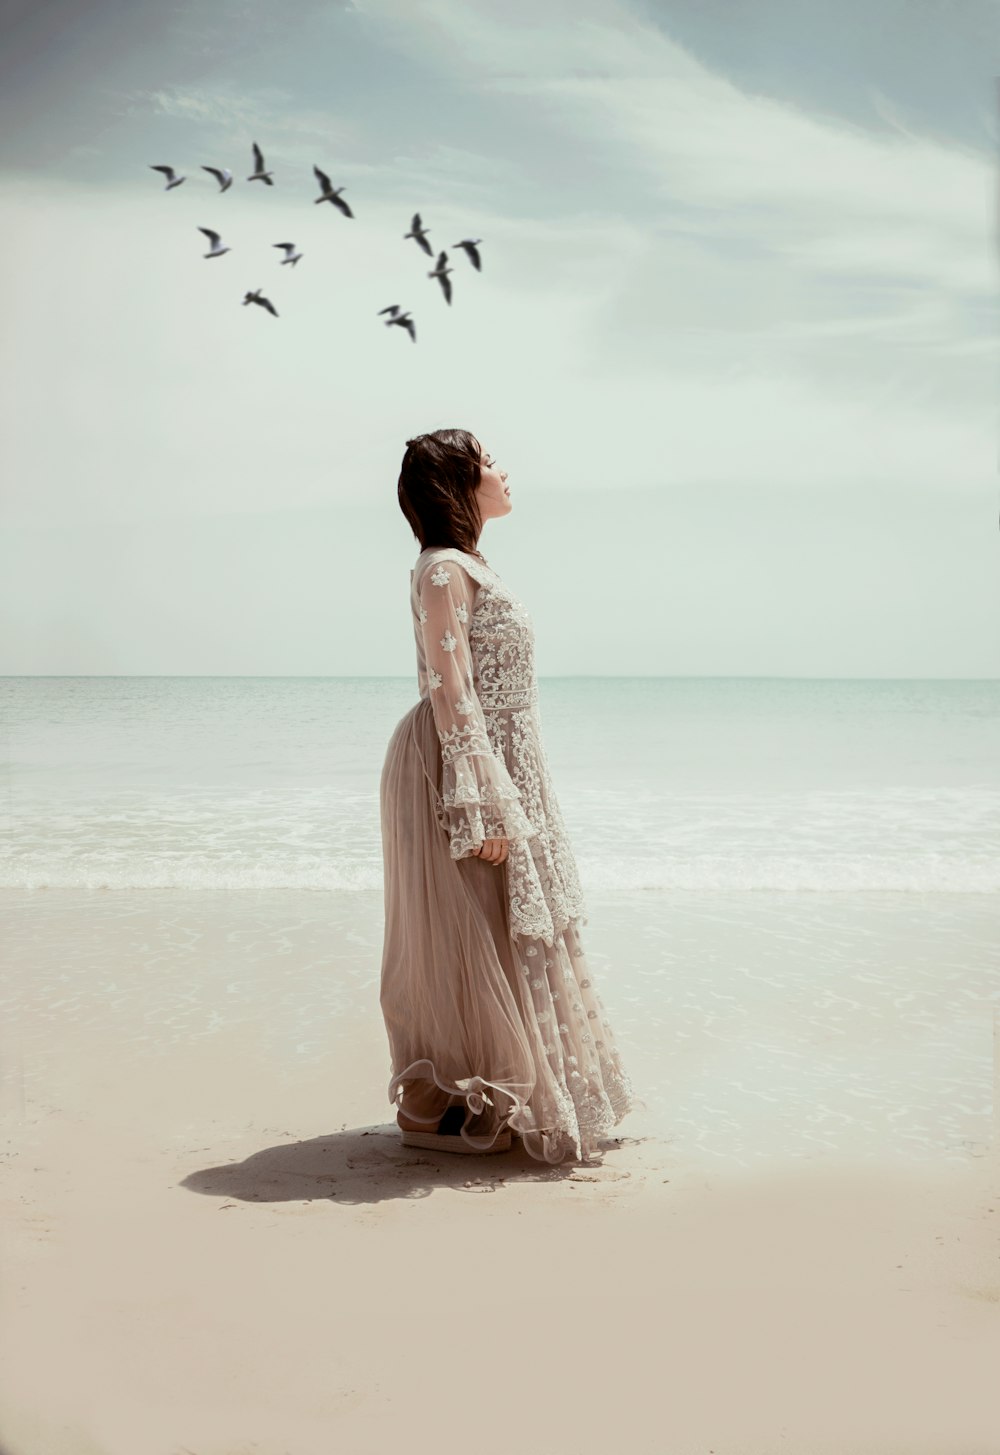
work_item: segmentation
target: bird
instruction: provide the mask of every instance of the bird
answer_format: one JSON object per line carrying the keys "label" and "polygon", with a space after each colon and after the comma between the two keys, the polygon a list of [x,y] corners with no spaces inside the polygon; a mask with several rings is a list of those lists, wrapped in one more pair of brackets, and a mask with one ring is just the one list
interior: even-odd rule
{"label": "bird", "polygon": [[243,301],[244,306],[250,303],[256,303],[263,307],[275,317],[279,316],[277,311],[271,301],[262,295],[260,288],[256,290],[247,292]]}
{"label": "bird", "polygon": [[438,254],[435,269],[427,275],[431,278],[435,278],[440,282],[446,301],[451,305],[452,287],[447,274],[454,270],[445,266],[447,262],[447,252],[443,251]]}
{"label": "bird", "polygon": [[255,141],[252,146],[254,156],[255,170],[247,179],[248,181],[261,180],[268,186],[273,186],[273,174],[265,169],[264,158],[258,145]]}
{"label": "bird", "polygon": [[285,249],[286,255],[281,261],[281,265],[289,263],[295,265],[300,259],[303,253],[295,251],[296,245],[290,242],[274,243],[272,247]]}
{"label": "bird", "polygon": [[422,226],[420,214],[416,213],[413,217],[411,224],[411,231],[403,235],[405,239],[414,238],[420,246],[429,256],[433,256],[433,251],[426,239],[429,230]]}
{"label": "bird", "polygon": [[453,245],[453,247],[464,249],[470,261],[477,271],[481,271],[481,259],[478,250],[478,246],[482,241],[482,239],[467,239]]}
{"label": "bird", "polygon": [[339,194],[343,192],[345,187],[333,188],[327,174],[314,165],[313,171],[322,189],[322,195],[314,200],[317,204],[326,201],[333,203],[349,218],[353,218],[353,213],[347,202],[343,200]]}
{"label": "bird", "polygon": [[170,190],[186,180],[186,176],[178,176],[171,166],[159,164],[150,164],[150,169],[156,170],[163,173],[168,179],[164,190]]}
{"label": "bird", "polygon": [[391,315],[386,321],[386,326],[397,325],[404,327],[409,333],[412,341],[416,343],[416,334],[415,325],[408,311],[402,313],[398,305],[392,305],[379,311],[379,315],[387,313]]}
{"label": "bird", "polygon": [[215,177],[219,183],[220,191],[224,192],[232,185],[233,177],[232,172],[228,169],[222,169],[202,164],[202,169],[207,171]]}
{"label": "bird", "polygon": [[209,240],[211,245],[209,252],[203,255],[206,258],[219,257],[232,249],[227,246],[220,246],[220,235],[216,232],[207,228],[199,227],[198,230],[202,232]]}

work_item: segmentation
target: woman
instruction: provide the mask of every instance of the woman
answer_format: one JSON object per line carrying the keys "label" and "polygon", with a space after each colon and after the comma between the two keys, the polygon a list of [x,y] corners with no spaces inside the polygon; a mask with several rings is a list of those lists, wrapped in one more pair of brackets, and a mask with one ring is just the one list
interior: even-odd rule
{"label": "woman", "polygon": [[392,1053],[389,1090],[404,1144],[461,1152],[504,1152],[516,1133],[529,1154],[540,1161],[587,1160],[636,1100],[581,946],[582,892],[541,741],[532,623],[526,609],[503,584],[476,546],[485,521],[511,513],[507,476],[467,430],[443,430],[408,440],[398,484],[398,501],[422,549],[411,575],[411,606],[417,653],[419,700],[398,723],[388,747],[380,784],[385,911],[380,1001]]}

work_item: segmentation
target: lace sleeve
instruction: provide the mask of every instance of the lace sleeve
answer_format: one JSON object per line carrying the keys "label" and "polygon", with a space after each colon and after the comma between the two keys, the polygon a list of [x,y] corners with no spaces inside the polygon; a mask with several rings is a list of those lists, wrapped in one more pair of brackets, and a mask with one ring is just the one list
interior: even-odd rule
{"label": "lace sleeve", "polygon": [[442,752],[442,797],[452,858],[465,858],[488,838],[526,839],[538,834],[520,804],[520,793],[501,758],[493,751],[487,732],[482,708],[474,689],[469,623],[476,592],[473,580],[455,561],[428,566],[419,584],[420,619],[430,698]]}

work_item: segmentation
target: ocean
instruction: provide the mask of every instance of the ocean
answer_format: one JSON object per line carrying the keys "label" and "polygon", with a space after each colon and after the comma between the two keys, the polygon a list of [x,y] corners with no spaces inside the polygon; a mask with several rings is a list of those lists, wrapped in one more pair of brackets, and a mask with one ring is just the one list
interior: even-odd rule
{"label": "ocean", "polygon": [[[967,1161],[987,1154],[1000,1031],[1000,682],[544,677],[539,681],[542,739],[584,887],[587,954],[642,1104],[625,1128],[662,1138],[673,1156],[725,1167],[826,1157]],[[39,1117],[79,1100],[81,1078],[111,1066],[113,1085],[141,1086],[157,1065],[172,1066],[181,1084],[204,1043],[224,1068],[232,1055],[328,1096],[323,1080],[356,1056],[337,1093],[348,1117],[382,1118],[389,1071],[378,1001],[383,922],[379,781],[388,739],[417,696],[412,678],[41,677],[1,680],[3,989],[0,998],[0,1092]]]}
{"label": "ocean", "polygon": [[[1000,681],[605,677],[540,678],[540,714],[545,751],[586,892],[681,890],[988,895],[1000,892]],[[371,889],[382,883],[378,779],[391,730],[418,697],[412,677],[99,677],[0,678],[1,825],[0,888]]]}

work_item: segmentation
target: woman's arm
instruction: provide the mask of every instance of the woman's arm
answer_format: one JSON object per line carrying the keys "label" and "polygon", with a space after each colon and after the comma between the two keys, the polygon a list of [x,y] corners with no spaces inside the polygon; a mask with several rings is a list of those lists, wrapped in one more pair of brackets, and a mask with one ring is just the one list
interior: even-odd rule
{"label": "woman's arm", "polygon": [[469,628],[476,592],[474,580],[453,560],[427,566],[419,584],[420,616],[429,693],[442,752],[443,772],[442,793],[452,858],[463,858],[475,853],[489,839],[523,840],[538,834],[520,804],[520,793],[489,740],[483,710],[474,689]]}

